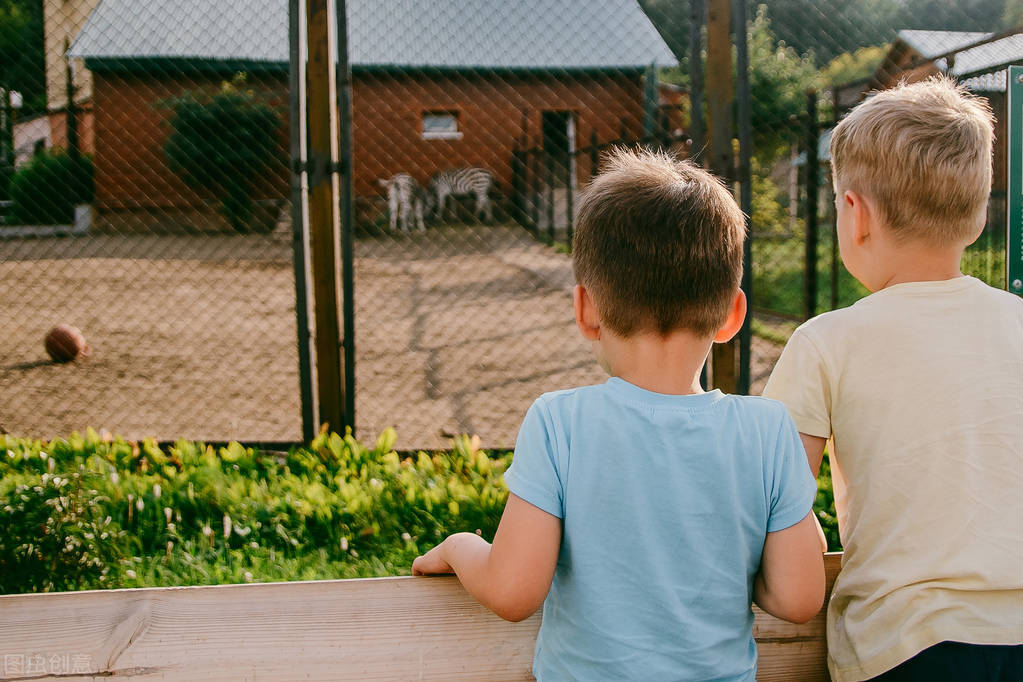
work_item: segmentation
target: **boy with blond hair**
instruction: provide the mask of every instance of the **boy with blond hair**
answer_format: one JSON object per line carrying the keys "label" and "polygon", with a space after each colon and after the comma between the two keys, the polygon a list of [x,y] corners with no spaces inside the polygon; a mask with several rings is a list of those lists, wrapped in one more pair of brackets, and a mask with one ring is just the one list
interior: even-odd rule
{"label": "boy with blond hair", "polygon": [[813,472],[818,470],[828,438],[838,523],[845,554],[828,609],[829,668],[835,682],[865,680],[1023,680],[1023,522],[1023,300],[960,273],[961,254],[982,232],[992,175],[992,118],[988,105],[943,77],[878,93],[854,109],[835,129],[831,142],[839,246],[846,269],[873,293],[850,307],[822,315],[801,326],[789,340],[764,393],[785,402],[800,432]]}
{"label": "boy with blond hair", "polygon": [[522,620],[544,604],[532,671],[538,679],[755,680],[756,658],[751,600],[778,617],[804,623],[820,610],[824,592],[823,560],[811,509],[816,488],[794,427],[782,404],[763,399],[702,392],[698,376],[713,342],[729,340],[741,326],[746,307],[740,283],[745,219],[727,190],[704,170],[660,155],[618,152],[586,191],[577,218],[573,255],[576,280],[574,307],[577,327],[610,377],[607,383],[544,394],[531,406],[520,429],[512,464],[505,476],[510,495],[492,545],[472,533],[456,533],[413,563],[413,574],[456,573],[468,591],[504,619]]}

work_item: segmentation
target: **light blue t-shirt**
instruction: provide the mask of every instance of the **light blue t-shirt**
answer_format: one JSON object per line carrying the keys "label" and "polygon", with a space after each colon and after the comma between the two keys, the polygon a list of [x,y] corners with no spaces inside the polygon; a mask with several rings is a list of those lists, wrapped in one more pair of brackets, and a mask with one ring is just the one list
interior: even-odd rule
{"label": "light blue t-shirt", "polygon": [[553,583],[544,604],[532,671],[538,680],[755,680],[756,650],[752,632],[752,588],[767,532],[782,530],[802,520],[811,509],[817,487],[795,428],[783,404],[761,398],[726,395],[718,391],[686,396],[652,393],[616,377],[603,384],[544,394],[530,407],[519,432],[513,462],[504,476],[510,492],[562,520],[563,535]]}

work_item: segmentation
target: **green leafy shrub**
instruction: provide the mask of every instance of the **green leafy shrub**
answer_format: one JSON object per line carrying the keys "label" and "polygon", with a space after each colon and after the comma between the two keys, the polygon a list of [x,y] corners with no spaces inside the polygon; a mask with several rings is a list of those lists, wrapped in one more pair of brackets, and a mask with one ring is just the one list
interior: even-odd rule
{"label": "green leafy shrub", "polygon": [[241,73],[230,83],[223,83],[219,92],[190,91],[168,103],[174,114],[170,121],[171,131],[164,148],[171,169],[191,187],[219,201],[221,213],[236,231],[247,232],[253,225],[254,197],[259,187],[279,171],[283,163],[278,137],[282,122],[276,111],[250,90],[244,90],[245,76]]}
{"label": "green leafy shrub", "polygon": [[104,583],[112,566],[116,564],[123,554],[121,543],[124,533],[115,526],[109,516],[104,517],[106,499],[93,490],[83,492],[81,474],[62,476],[45,473],[29,484],[18,484],[0,504],[4,532],[0,534],[0,592],[9,591],[8,586],[17,586],[18,591],[56,591],[73,590]]}
{"label": "green leafy shrub", "polygon": [[[87,556],[99,558],[98,572],[88,572],[71,562],[57,562],[43,570],[39,561],[20,571],[0,570],[0,593],[57,589],[227,582],[231,581],[347,577],[406,573],[414,557],[451,532],[478,531],[492,538],[508,495],[502,477],[511,455],[490,456],[465,437],[455,439],[451,451],[403,456],[394,451],[395,431],[387,430],[369,447],[349,435],[321,434],[308,446],[274,454],[233,444],[220,448],[184,441],[163,449],[153,441],[130,442],[89,432],[46,443],[0,436],[0,528],[19,527],[0,561],[24,566],[27,541],[39,533],[41,512],[19,511],[26,488],[35,489],[32,508],[68,507],[63,490],[44,483],[44,477],[87,481],[88,519],[111,519],[102,529],[87,527],[84,532],[107,532],[103,555],[90,545]],[[51,573],[52,582],[40,582],[33,572]],[[60,554],[54,546],[38,553],[45,558]]]}
{"label": "green leafy shrub", "polygon": [[0,163],[0,201],[4,201],[9,200],[9,189],[10,181],[13,175],[14,171],[12,167]]}
{"label": "green leafy shrub", "polygon": [[815,502],[814,509],[827,539],[829,551],[840,551],[842,547],[839,535],[834,499],[833,488],[828,454],[825,453],[817,480],[818,486],[818,492]]}
{"label": "green leafy shrub", "polygon": [[74,219],[74,205],[92,202],[94,194],[94,172],[92,160],[87,156],[80,156],[76,159],[62,151],[53,152],[47,151],[35,157],[13,175],[9,185],[9,195],[14,204],[8,222],[16,224],[70,224]]}

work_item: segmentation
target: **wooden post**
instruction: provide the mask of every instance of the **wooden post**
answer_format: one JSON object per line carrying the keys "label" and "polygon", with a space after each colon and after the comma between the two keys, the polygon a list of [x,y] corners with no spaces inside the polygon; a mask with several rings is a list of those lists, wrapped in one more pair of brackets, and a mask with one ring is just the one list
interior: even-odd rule
{"label": "wooden post", "polygon": [[590,174],[591,179],[595,177],[599,171],[599,159],[598,138],[596,129],[592,129],[590,139],[590,161],[591,165]]}
{"label": "wooden post", "polygon": [[807,94],[806,150],[806,192],[807,202],[805,218],[806,235],[805,240],[804,314],[806,319],[812,318],[816,313],[817,306],[818,224],[819,177],[818,172],[818,143],[819,135],[817,117],[817,92],[811,89]]}
{"label": "wooden post", "polygon": [[704,148],[706,143],[704,119],[704,92],[703,49],[702,29],[706,22],[706,0],[690,0],[689,52],[690,90],[690,126],[689,135],[691,140],[690,159],[695,163],[702,163],[705,157]]}
{"label": "wooden post", "polygon": [[740,207],[744,213],[748,236],[744,242],[742,288],[746,295],[748,307],[739,336],[739,361],[736,393],[749,395],[751,380],[752,304],[753,300],[752,261],[753,232],[752,227],[752,186],[751,169],[752,143],[751,92],[749,77],[749,58],[747,28],[746,0],[733,0],[733,31],[736,48],[736,94],[737,104],[736,108],[739,145],[738,180],[740,188]]}
{"label": "wooden post", "polygon": [[331,137],[333,121],[331,115],[332,105],[330,87],[334,65],[329,47],[329,23],[328,0],[306,0],[308,53],[307,86],[309,165],[309,225],[315,317],[316,374],[319,411],[318,421],[339,432],[345,424],[341,351],[341,337],[338,288],[339,271],[338,226],[336,220],[332,173],[334,162]]}
{"label": "wooden post", "polygon": [[[708,119],[708,129],[711,145],[709,158],[711,170],[731,186],[734,180],[734,160],[732,142],[733,125],[732,112],[734,93],[732,77],[732,45],[730,37],[731,21],[731,0],[708,0],[707,94],[709,114]],[[714,345],[712,355],[712,377],[714,386],[726,393],[734,393],[737,385],[736,364],[738,347],[735,339],[727,343]]]}

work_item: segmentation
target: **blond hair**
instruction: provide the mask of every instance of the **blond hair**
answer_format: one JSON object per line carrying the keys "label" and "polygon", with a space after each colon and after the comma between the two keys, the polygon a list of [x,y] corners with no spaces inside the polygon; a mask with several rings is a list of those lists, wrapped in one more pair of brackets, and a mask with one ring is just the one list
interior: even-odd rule
{"label": "blond hair", "polygon": [[585,191],[579,207],[573,242],[573,261],[576,280],[591,292],[603,324],[623,337],[645,330],[663,334],[684,328],[700,335],[712,335],[724,324],[741,279],[745,218],[729,191],[710,173],[688,162],[679,161],[663,153],[617,149],[606,158],[606,168]]}
{"label": "blond hair", "polygon": [[873,199],[885,223],[898,240],[919,240],[934,246],[964,245],[973,239],[984,221],[992,179],[993,116],[987,101],[973,95],[947,77],[939,76],[914,84],[902,83],[891,89],[877,93],[853,109],[836,127],[830,145],[833,173],[838,191],[852,190]]}

